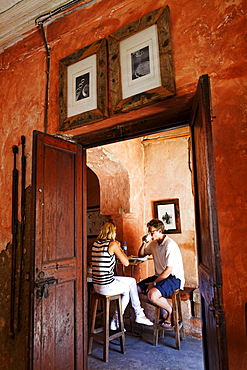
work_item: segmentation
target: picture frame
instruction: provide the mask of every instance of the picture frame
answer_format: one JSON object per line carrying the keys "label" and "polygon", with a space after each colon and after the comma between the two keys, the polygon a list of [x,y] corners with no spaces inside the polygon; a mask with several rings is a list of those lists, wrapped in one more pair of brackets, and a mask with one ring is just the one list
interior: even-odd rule
{"label": "picture frame", "polygon": [[108,104],[107,81],[107,43],[106,39],[102,39],[81,49],[60,60],[59,63],[59,90],[60,122],[60,130],[64,131],[100,120],[102,120],[108,117]]}
{"label": "picture frame", "polygon": [[114,114],[126,112],[171,97],[175,95],[175,83],[173,69],[171,43],[170,31],[169,10],[167,5],[152,12],[109,35],[108,39],[109,57],[109,81],[111,108],[111,113]]}
{"label": "picture frame", "polygon": [[180,213],[179,206],[179,201],[178,197],[173,199],[169,199],[156,201],[153,202],[153,210],[154,218],[158,218],[159,220],[163,221],[165,228],[165,233],[168,234],[181,233]]}

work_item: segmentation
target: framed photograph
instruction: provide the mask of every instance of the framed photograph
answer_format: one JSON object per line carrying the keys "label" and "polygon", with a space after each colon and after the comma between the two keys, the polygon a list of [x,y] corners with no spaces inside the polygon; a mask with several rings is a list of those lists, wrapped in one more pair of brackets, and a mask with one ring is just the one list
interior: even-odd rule
{"label": "framed photograph", "polygon": [[157,87],[161,85],[160,68],[158,43],[157,32],[157,25],[155,24],[120,42],[120,57],[121,75],[122,95],[123,99],[127,98],[132,96]]}
{"label": "framed photograph", "polygon": [[109,84],[110,88],[111,108],[112,113],[127,112],[166,98],[174,96],[175,92],[175,86],[172,61],[169,16],[169,7],[165,6],[122,28],[109,36],[108,40],[109,44],[110,79]]}
{"label": "framed photograph", "polygon": [[153,209],[154,217],[159,219],[159,220],[163,221],[165,228],[167,234],[177,233],[181,233],[180,215],[179,206],[179,199],[175,198],[177,199],[171,199],[156,201],[153,202]]}
{"label": "framed photograph", "polygon": [[59,65],[59,93],[60,115],[60,130],[66,130],[104,119],[108,117],[107,96],[107,60],[106,39],[102,39],[60,60]]}

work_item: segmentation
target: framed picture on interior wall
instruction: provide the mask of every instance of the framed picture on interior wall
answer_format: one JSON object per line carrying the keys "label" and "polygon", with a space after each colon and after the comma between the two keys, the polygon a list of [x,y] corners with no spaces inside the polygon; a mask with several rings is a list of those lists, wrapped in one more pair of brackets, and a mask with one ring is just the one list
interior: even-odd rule
{"label": "framed picture on interior wall", "polygon": [[170,199],[155,201],[153,203],[153,211],[154,217],[159,219],[159,220],[163,221],[165,228],[165,230],[166,234],[179,233],[181,233],[180,215],[179,204],[179,199],[175,198],[176,199]]}
{"label": "framed picture on interior wall", "polygon": [[104,119],[108,117],[107,96],[107,56],[106,39],[102,39],[64,58],[59,61],[59,94],[60,116],[60,130],[67,130],[100,120]]}
{"label": "framed picture on interior wall", "polygon": [[108,36],[110,77],[109,84],[110,88],[111,112],[116,113],[125,112],[174,96],[175,92],[175,86],[172,59],[170,30],[169,17],[169,7],[165,6],[129,24]]}

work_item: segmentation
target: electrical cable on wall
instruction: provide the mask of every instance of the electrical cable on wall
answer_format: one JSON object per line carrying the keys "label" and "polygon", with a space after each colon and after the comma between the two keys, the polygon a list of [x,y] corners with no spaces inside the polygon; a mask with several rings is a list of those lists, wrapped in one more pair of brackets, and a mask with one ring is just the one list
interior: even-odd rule
{"label": "electrical cable on wall", "polygon": [[46,50],[46,81],[45,104],[44,127],[44,133],[48,133],[49,108],[49,101],[50,79],[50,62],[51,54],[50,56],[51,48],[48,42],[44,28],[44,22],[45,22],[52,17],[61,13],[71,8],[81,2],[85,3],[81,6],[77,8],[77,9],[87,5],[90,3],[96,1],[94,0],[88,0],[90,1],[82,0],[73,0],[68,3],[54,10],[44,14],[40,16],[35,19],[35,22],[39,27],[42,33],[43,38]]}

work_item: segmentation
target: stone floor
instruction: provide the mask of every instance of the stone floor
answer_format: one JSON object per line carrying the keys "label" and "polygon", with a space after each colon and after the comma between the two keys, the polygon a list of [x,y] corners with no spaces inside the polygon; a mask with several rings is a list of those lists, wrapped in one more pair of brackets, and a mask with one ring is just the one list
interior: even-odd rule
{"label": "stone floor", "polygon": [[173,333],[166,332],[164,338],[159,338],[159,342],[158,346],[152,346],[153,331],[150,327],[135,325],[133,329],[126,327],[126,354],[121,354],[119,342],[117,339],[111,342],[109,350],[109,360],[107,363],[103,362],[103,349],[102,344],[94,340],[92,354],[88,356],[88,370],[101,370],[105,369],[112,370],[134,369],[151,370],[190,370],[188,369],[200,370],[204,370],[203,359],[202,340],[191,336],[186,336],[186,340],[181,342],[181,347],[179,351],[175,347],[175,339]]}

